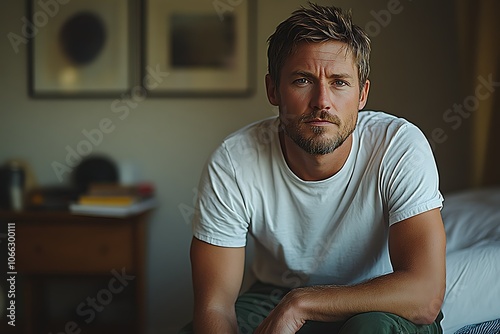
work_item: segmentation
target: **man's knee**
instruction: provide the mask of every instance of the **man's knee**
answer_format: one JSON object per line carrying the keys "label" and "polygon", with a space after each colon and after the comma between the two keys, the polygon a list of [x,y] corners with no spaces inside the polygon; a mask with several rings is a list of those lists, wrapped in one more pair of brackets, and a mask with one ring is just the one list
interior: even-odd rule
{"label": "man's knee", "polygon": [[369,312],[356,315],[347,320],[342,327],[339,334],[384,334],[399,333],[399,325],[396,318],[386,313],[382,312]]}

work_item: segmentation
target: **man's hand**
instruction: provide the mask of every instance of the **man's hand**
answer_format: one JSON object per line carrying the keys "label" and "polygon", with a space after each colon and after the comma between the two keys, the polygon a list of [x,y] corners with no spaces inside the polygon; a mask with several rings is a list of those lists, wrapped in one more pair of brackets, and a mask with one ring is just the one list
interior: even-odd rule
{"label": "man's hand", "polygon": [[301,294],[297,292],[301,289],[295,290],[288,293],[270,313],[266,319],[262,322],[254,333],[255,334],[295,334],[304,325],[305,321],[300,315],[298,308],[298,303],[300,300],[297,296]]}

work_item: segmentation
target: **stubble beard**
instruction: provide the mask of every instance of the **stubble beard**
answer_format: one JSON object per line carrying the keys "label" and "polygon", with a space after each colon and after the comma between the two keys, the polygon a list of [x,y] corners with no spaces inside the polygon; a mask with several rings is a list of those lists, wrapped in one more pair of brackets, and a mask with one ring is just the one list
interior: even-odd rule
{"label": "stubble beard", "polygon": [[[280,116],[280,125],[286,135],[302,149],[309,154],[314,155],[325,155],[333,152],[345,142],[355,129],[357,121],[357,113],[350,119],[342,123],[338,116],[330,114],[325,111],[316,111],[302,116],[294,120],[283,120]],[[331,137],[326,137],[327,129],[322,126],[314,126],[310,127],[313,134],[309,136],[305,135],[303,127],[307,126],[303,122],[319,117],[337,125],[339,129],[336,134]]]}

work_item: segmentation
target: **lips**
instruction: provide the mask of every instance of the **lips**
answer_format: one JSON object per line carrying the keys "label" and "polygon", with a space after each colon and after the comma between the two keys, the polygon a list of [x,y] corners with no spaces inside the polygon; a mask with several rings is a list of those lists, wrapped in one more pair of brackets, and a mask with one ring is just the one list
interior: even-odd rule
{"label": "lips", "polygon": [[310,124],[326,125],[326,123],[339,125],[340,124],[340,120],[337,115],[333,115],[331,114],[327,111],[323,110],[323,111],[316,112],[306,115],[302,118],[302,122]]}
{"label": "lips", "polygon": [[320,118],[304,119],[303,122],[310,125],[319,126],[324,126],[332,124],[337,125],[341,124],[340,123],[340,120],[335,116],[331,116],[333,117],[325,118]]}
{"label": "lips", "polygon": [[325,119],[314,119],[305,121],[307,123],[335,123],[331,120]]}

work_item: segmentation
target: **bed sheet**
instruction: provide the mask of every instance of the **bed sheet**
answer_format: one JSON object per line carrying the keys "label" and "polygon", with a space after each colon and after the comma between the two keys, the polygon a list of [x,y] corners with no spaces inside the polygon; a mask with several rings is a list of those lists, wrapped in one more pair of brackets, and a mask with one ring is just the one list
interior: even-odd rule
{"label": "bed sheet", "polygon": [[472,325],[466,326],[458,330],[455,334],[496,334],[500,333],[500,319],[496,319],[496,320],[486,322],[479,324]]}
{"label": "bed sheet", "polygon": [[445,334],[482,333],[480,334],[500,333],[500,286],[499,282],[500,272],[500,187],[465,191],[446,196],[442,211],[447,237],[447,288],[443,308],[444,318],[442,323]]}

